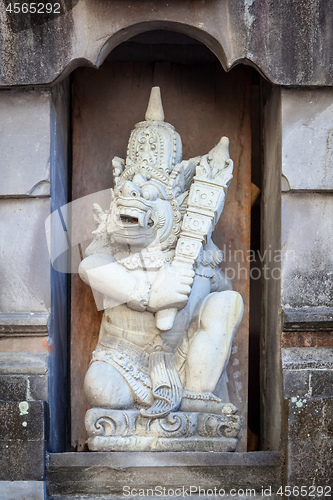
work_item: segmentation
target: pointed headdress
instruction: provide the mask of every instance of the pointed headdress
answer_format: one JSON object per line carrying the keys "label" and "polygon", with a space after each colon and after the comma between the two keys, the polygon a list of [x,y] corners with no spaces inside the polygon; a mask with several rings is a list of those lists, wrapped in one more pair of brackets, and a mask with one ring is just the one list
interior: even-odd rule
{"label": "pointed headdress", "polygon": [[137,173],[143,174],[148,180],[153,179],[157,180],[166,185],[170,182],[170,174],[175,166],[181,162],[182,158],[182,147],[181,138],[172,125],[164,121],[164,114],[159,87],[152,87],[150,97],[144,121],[137,123],[131,133],[128,144],[126,161],[124,169],[120,176],[120,179],[130,179]]}

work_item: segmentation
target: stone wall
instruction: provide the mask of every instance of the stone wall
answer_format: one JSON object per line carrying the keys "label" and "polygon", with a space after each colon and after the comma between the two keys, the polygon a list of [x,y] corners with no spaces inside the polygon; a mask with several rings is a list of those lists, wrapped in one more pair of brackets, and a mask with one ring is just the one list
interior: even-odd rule
{"label": "stone wall", "polygon": [[53,12],[49,15],[34,13],[16,13],[6,10],[10,2],[6,0],[0,6],[0,58],[2,69],[0,80],[1,86],[48,84],[68,74],[79,65],[99,66],[114,47],[139,33],[156,29],[165,29],[187,34],[207,45],[219,59],[225,70],[245,61],[255,67],[273,83],[285,85],[331,85],[333,81],[333,68],[331,55],[333,4],[325,0],[221,0],[182,2],[171,0],[165,4],[160,2],[140,0],[133,2],[118,0],[107,2],[100,0],[61,0],[59,13]]}
{"label": "stone wall", "polygon": [[[44,498],[44,463],[45,447],[61,449],[66,427],[66,414],[63,407],[66,402],[66,377],[67,327],[63,310],[66,306],[66,275],[52,277],[45,233],[45,221],[54,205],[67,201],[67,102],[66,87],[62,85],[52,90],[28,90],[16,91],[4,90],[0,92],[0,144],[1,156],[0,169],[2,178],[0,200],[1,252],[0,343],[0,446],[4,461],[0,471],[1,488],[6,492],[4,498],[11,498],[14,491],[9,481],[19,481],[14,498],[18,498],[19,491],[29,498]],[[62,297],[56,297],[58,289],[62,289]],[[61,176],[64,184],[63,189],[59,188]],[[50,422],[55,432],[48,432]],[[66,174],[60,175],[65,168]]]}
{"label": "stone wall", "polygon": [[282,245],[283,254],[281,288],[281,303],[283,314],[282,355],[284,380],[284,394],[287,402],[288,424],[288,442],[287,449],[289,484],[324,485],[330,483],[333,464],[332,457],[333,435],[332,389],[333,377],[333,260],[332,255],[333,233],[332,229],[333,211],[333,146],[332,141],[333,119],[333,89],[283,89],[281,98],[282,126]]}

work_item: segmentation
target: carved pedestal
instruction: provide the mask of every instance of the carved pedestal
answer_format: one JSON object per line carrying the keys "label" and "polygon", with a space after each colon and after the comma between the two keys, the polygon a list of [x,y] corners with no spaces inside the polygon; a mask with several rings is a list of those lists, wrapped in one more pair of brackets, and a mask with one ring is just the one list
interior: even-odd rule
{"label": "carved pedestal", "polygon": [[184,412],[170,413],[166,418],[156,419],[143,417],[138,410],[113,410],[93,408],[86,412],[85,423],[88,434],[88,446],[90,451],[216,451],[220,452],[235,451],[238,443],[238,436],[241,426],[241,418],[236,415],[219,415],[210,413]]}

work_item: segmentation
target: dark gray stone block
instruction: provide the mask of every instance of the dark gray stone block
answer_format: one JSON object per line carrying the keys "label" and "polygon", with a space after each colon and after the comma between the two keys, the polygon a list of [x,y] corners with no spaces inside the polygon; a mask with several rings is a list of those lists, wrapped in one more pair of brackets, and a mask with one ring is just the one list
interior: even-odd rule
{"label": "dark gray stone block", "polygon": [[7,441],[0,441],[0,453],[1,459],[0,476],[0,480],[9,481],[40,481],[44,479],[44,441],[31,441],[9,440]]}
{"label": "dark gray stone block", "polygon": [[305,369],[313,369],[317,370],[322,369],[333,369],[333,348],[324,348],[304,347],[300,348],[296,347],[291,347],[282,349],[282,362],[284,370]]}
{"label": "dark gray stone block", "polygon": [[2,375],[0,378],[0,400],[15,401],[21,401],[26,399],[27,389],[27,377],[21,376]]}
{"label": "dark gray stone block", "polygon": [[287,399],[294,396],[303,396],[309,392],[309,380],[310,370],[284,370],[284,394]]}
{"label": "dark gray stone block", "polygon": [[46,376],[31,376],[28,378],[29,386],[29,398],[32,400],[42,400],[47,401],[48,397],[48,380]]}
{"label": "dark gray stone block", "polygon": [[33,401],[23,401],[19,402],[0,402],[0,441],[32,441],[40,441],[44,440],[44,403]]}
{"label": "dark gray stone block", "polygon": [[289,405],[288,471],[288,477],[287,484],[292,485],[304,485],[308,486],[315,485],[332,485],[333,456],[332,452],[333,444],[333,398],[311,398],[292,398]]}
{"label": "dark gray stone block", "polygon": [[311,379],[310,383],[312,392],[311,391],[312,396],[317,397],[329,397],[333,398],[333,370],[327,370],[317,370],[311,372]]}

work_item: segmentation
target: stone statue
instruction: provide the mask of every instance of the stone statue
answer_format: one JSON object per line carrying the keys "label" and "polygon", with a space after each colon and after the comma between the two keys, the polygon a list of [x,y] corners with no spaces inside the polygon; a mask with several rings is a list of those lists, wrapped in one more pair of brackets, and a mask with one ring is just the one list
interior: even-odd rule
{"label": "stone statue", "polygon": [[[90,450],[235,451],[241,422],[236,409],[229,401],[226,372],[233,338],[243,315],[243,300],[218,268],[223,256],[211,239],[212,232],[222,211],[228,185],[232,177],[233,163],[228,154],[229,140],[225,137],[206,155],[183,162],[181,138],[172,125],[165,122],[159,87],[153,87],[144,121],[137,124],[130,135],[126,160],[115,157],[113,163],[115,185],[109,210],[104,212],[98,205],[94,205],[94,216],[98,226],[79,268],[80,276],[84,282],[104,295],[104,310],[98,343],[85,378],[85,394],[92,408],[87,412],[85,422],[89,437],[88,444]],[[220,395],[213,394],[219,380]]]}

